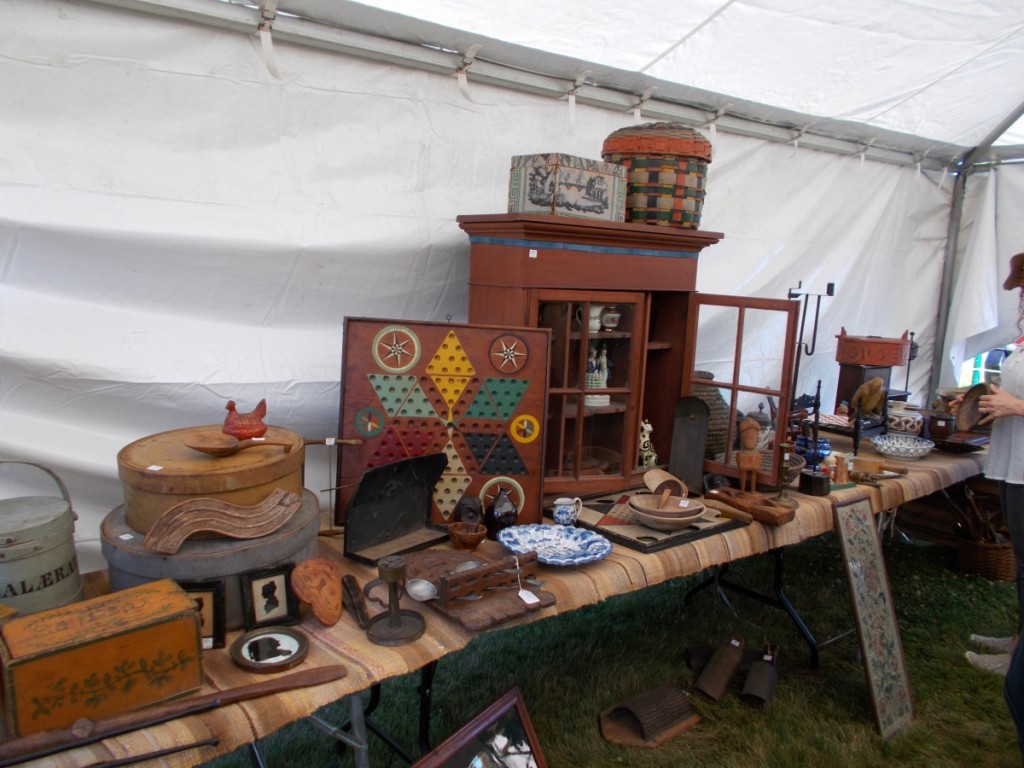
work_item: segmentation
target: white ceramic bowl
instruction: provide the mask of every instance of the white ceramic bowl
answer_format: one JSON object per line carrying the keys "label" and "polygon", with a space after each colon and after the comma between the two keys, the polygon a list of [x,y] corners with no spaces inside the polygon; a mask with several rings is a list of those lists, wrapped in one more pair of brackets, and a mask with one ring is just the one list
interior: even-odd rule
{"label": "white ceramic bowl", "polygon": [[876,451],[887,457],[902,460],[917,460],[928,454],[934,447],[934,443],[930,440],[906,434],[892,433],[873,437],[871,441]]}

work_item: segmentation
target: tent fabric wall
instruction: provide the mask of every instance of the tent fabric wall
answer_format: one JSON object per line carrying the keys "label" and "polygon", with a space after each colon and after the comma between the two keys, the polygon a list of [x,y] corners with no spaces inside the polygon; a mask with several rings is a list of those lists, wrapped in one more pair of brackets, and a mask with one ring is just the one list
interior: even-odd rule
{"label": "tent fabric wall", "polygon": [[[229,397],[245,410],[266,397],[270,421],[315,439],[333,435],[337,429],[342,321],[347,316],[464,321],[467,307],[468,241],[454,220],[459,214],[504,212],[510,156],[553,151],[597,158],[605,135],[633,121],[633,115],[578,106],[571,121],[567,103],[471,83],[467,100],[453,77],[413,71],[297,46],[275,45],[280,80],[269,76],[255,37],[66,0],[12,0],[0,33],[0,89],[6,109],[0,132],[5,151],[0,161],[0,457],[38,461],[62,475],[79,515],[76,537],[84,569],[102,567],[98,524],[122,499],[116,452],[132,441],[163,430],[221,421]],[[952,184],[940,175],[717,133],[702,228],[726,233],[723,241],[700,256],[699,291],[784,299],[791,287],[818,294],[834,281],[837,295],[823,301],[815,354],[802,358],[799,389],[810,392],[820,378],[825,408],[831,407],[838,373],[834,336],[840,332],[894,336],[913,329],[922,349],[909,384],[918,399],[926,392]],[[319,491],[330,483],[325,453],[310,449],[306,485]],[[767,377],[780,340],[768,330],[750,343],[764,352]],[[3,475],[2,492],[23,483]],[[709,322],[706,349],[718,346]]]}

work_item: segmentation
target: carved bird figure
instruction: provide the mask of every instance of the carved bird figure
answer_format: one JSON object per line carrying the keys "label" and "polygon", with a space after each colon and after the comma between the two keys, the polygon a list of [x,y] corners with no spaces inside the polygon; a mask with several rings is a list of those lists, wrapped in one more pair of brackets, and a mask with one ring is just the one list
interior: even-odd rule
{"label": "carved bird figure", "polygon": [[859,408],[861,418],[866,418],[872,416],[880,416],[882,412],[882,405],[886,396],[886,392],[882,377],[874,377],[858,387],[850,401],[849,410],[849,417],[851,421],[855,419]]}
{"label": "carved bird figure", "polygon": [[225,407],[228,412],[223,424],[222,432],[242,440],[261,436],[265,434],[268,427],[262,422],[267,413],[266,399],[262,399],[251,413],[237,413],[235,400],[229,400]]}

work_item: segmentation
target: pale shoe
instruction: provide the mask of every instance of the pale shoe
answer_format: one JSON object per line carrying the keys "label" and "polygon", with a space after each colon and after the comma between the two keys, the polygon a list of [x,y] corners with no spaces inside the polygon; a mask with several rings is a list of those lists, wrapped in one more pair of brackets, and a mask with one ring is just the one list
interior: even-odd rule
{"label": "pale shoe", "polygon": [[1013,651],[1016,645],[1017,640],[1016,636],[1000,637],[991,637],[974,634],[970,634],[970,641],[978,646],[982,649],[994,653],[1009,653]]}
{"label": "pale shoe", "polygon": [[1006,677],[1011,657],[1010,653],[996,654],[978,654],[968,650],[965,655],[969,663],[976,668]]}

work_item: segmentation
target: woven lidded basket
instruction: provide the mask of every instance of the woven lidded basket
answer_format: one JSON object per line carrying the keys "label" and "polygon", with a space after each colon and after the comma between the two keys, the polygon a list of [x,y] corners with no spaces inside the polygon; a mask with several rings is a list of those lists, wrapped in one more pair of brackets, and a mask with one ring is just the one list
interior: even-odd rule
{"label": "woven lidded basket", "polygon": [[691,385],[691,394],[705,402],[709,408],[708,429],[705,450],[705,458],[714,461],[722,461],[725,453],[727,437],[729,406],[721,392],[716,386],[701,383],[697,380],[711,380],[715,377],[710,371],[694,370]]}
{"label": "woven lidded basket", "polygon": [[704,135],[680,123],[658,122],[623,128],[611,133],[603,142],[602,157],[606,162],[622,164],[627,170],[626,221],[694,229],[699,228],[706,187],[707,166],[711,159],[711,144]]}
{"label": "woven lidded basket", "polygon": [[1011,543],[1003,543],[999,544],[966,540],[960,540],[958,544],[959,566],[962,573],[981,576],[996,581],[1013,582],[1016,577],[1016,565]]}

